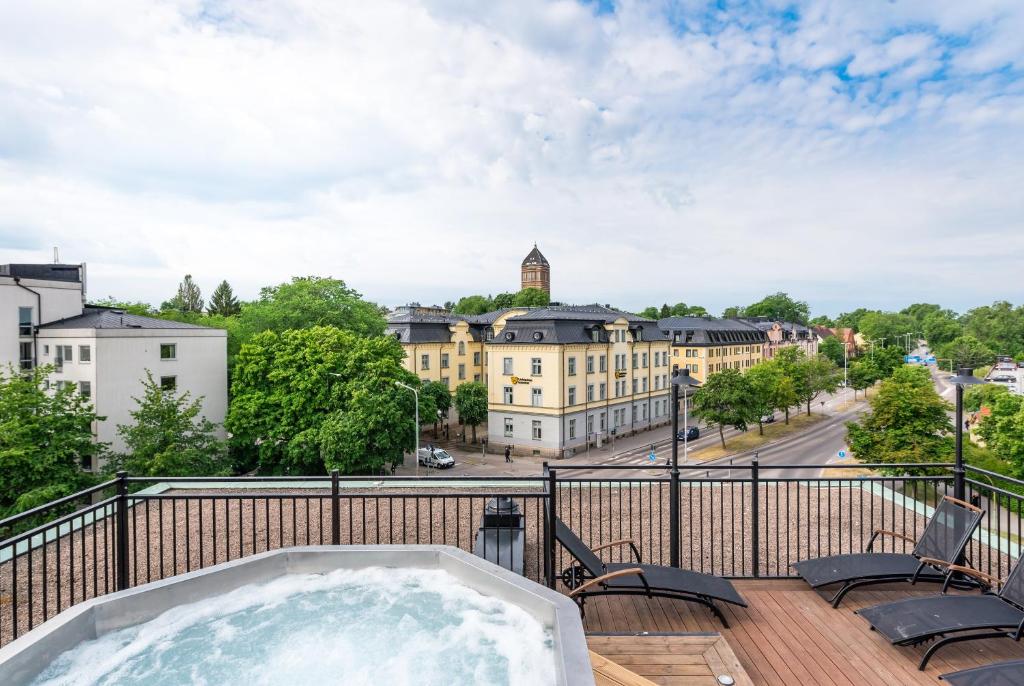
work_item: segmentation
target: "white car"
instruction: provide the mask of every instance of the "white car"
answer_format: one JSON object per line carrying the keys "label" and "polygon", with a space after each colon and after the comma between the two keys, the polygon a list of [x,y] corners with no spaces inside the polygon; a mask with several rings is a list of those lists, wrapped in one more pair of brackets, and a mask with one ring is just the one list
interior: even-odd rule
{"label": "white car", "polygon": [[441,448],[420,448],[418,452],[418,463],[424,466],[441,469],[452,468],[455,464],[455,460],[447,451]]}

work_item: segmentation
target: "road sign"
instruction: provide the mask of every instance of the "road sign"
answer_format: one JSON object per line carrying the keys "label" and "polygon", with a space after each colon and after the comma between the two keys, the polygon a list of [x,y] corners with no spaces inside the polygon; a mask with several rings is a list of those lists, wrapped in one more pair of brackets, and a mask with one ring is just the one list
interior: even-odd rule
{"label": "road sign", "polygon": [[652,463],[656,462],[656,455],[654,450],[652,449],[649,454],[648,457],[649,461]]}
{"label": "road sign", "polygon": [[846,456],[846,451],[844,450],[839,450],[838,453],[839,458],[845,458]]}

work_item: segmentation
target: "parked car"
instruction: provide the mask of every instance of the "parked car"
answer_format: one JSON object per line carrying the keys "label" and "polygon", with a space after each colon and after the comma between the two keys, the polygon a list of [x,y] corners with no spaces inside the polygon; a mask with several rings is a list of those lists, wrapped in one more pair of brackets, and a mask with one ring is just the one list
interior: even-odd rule
{"label": "parked car", "polygon": [[432,468],[445,469],[455,466],[455,459],[445,450],[441,448],[427,448],[420,448],[418,452],[418,460],[419,464]]}
{"label": "parked car", "polygon": [[761,423],[765,424],[772,423],[776,420],[774,414],[768,414],[761,417]]}
{"label": "parked car", "polygon": [[685,432],[682,430],[678,431],[677,436],[677,440],[684,441],[682,440],[690,441],[697,440],[700,436],[700,432],[698,426],[690,426]]}

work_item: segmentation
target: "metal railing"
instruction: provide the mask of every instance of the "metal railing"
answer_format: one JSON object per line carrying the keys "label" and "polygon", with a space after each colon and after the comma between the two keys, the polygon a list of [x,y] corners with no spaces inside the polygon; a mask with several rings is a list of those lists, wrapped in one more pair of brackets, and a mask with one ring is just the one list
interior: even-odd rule
{"label": "metal railing", "polygon": [[[553,512],[593,548],[629,538],[637,551],[624,544],[599,551],[607,562],[628,562],[637,554],[641,563],[668,565],[673,538],[677,542],[681,567],[732,578],[782,578],[792,576],[791,563],[816,556],[863,552],[873,530],[881,528],[917,538],[939,498],[956,490],[950,464],[860,465],[759,465],[756,459],[745,465],[687,465],[673,488],[671,472],[650,479],[650,467],[559,466],[535,477],[456,477],[437,480],[402,477],[309,477],[139,478],[126,475],[0,522],[0,646],[74,604],[107,593],[273,549],[320,544],[443,544],[484,555],[511,569],[518,564],[503,546],[495,551],[479,550],[490,538],[476,535],[489,500],[510,497],[521,513],[522,575],[555,588],[573,561],[556,541]],[[967,495],[989,512],[967,550],[970,562],[980,570],[1003,577],[1019,555],[1024,511],[1024,482],[968,466],[963,484]],[[912,544],[885,538],[882,551],[909,552]],[[672,491],[678,491],[678,518],[670,517]],[[884,474],[857,472],[872,467]]]}

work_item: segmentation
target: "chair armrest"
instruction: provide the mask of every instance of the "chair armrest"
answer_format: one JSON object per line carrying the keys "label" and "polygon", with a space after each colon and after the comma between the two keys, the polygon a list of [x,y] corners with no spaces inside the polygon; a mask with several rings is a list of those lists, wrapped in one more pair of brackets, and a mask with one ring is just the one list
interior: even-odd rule
{"label": "chair armrest", "polygon": [[981,572],[972,568],[955,564],[949,564],[946,572],[951,574],[957,572],[970,576],[993,585],[1001,584],[1001,580],[997,577]]}
{"label": "chair armrest", "polygon": [[867,545],[867,550],[871,551],[874,542],[879,535],[887,535],[892,537],[901,539],[908,542],[916,544],[916,540],[905,535],[893,531],[880,529],[876,529],[873,533]]}
{"label": "chair armrest", "polygon": [[642,568],[628,568],[605,574],[590,580],[572,590],[568,595],[571,599],[590,587],[603,583],[614,578],[630,575],[639,575],[646,585]]}
{"label": "chair armrest", "polygon": [[979,513],[983,512],[982,508],[981,508],[970,503],[953,497],[948,495],[944,495],[942,499],[949,501],[958,505],[966,509]]}
{"label": "chair armrest", "polygon": [[948,561],[943,560],[935,558],[925,557],[923,556],[918,558],[922,563],[929,564],[940,567],[947,567],[953,564]]}
{"label": "chair armrest", "polygon": [[638,563],[640,562],[640,554],[634,542],[630,539],[620,539],[592,548],[592,552],[597,552],[612,547],[628,544],[630,547]]}

